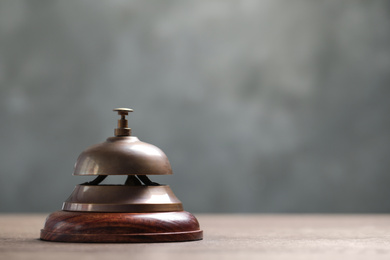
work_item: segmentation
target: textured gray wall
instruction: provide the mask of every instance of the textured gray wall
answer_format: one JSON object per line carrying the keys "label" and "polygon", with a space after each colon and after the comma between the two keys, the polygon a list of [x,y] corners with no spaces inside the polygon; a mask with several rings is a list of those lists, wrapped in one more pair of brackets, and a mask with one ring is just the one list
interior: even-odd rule
{"label": "textured gray wall", "polygon": [[[187,210],[198,212],[390,212],[390,116],[390,6],[388,1],[323,1],[273,0],[251,1],[217,0],[186,1],[102,0],[31,1],[1,0],[0,8],[0,211],[5,212],[33,212],[58,210],[75,185],[92,178],[72,176],[73,165],[79,153],[87,147],[112,136],[117,117],[111,110],[116,107],[132,107],[135,111],[129,118],[134,135],[163,149],[170,159],[174,172],[173,176],[160,176],[151,179],[170,185]],[[124,179],[112,178],[110,182],[120,182]]]}

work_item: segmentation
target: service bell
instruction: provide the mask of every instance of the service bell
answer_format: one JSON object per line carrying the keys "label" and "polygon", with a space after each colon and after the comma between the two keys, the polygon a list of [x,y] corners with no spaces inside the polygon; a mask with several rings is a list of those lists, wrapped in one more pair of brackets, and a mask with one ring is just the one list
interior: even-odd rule
{"label": "service bell", "polygon": [[[134,110],[125,108],[114,109],[121,117],[118,121],[118,126],[115,130],[115,136],[108,138],[105,142],[92,146],[81,153],[77,160],[74,170],[74,175],[86,175],[97,176],[94,180],[76,186],[72,194],[64,203],[61,211],[56,211],[48,216],[40,236],[41,240],[67,242],[166,242],[199,240],[203,238],[203,233],[196,218],[190,213],[183,210],[182,204],[174,194],[168,185],[161,185],[150,180],[146,175],[167,175],[173,173],[168,159],[164,152],[155,146],[141,141],[136,137],[131,135],[131,130],[128,126],[126,115]],[[109,175],[128,175],[124,185],[107,185],[99,184]]]}

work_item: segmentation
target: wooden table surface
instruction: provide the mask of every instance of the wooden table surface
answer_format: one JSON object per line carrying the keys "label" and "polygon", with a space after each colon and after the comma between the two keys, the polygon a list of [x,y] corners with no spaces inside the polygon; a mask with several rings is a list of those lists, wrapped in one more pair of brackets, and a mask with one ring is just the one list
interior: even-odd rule
{"label": "wooden table surface", "polygon": [[195,214],[199,221],[204,232],[204,240],[192,242],[145,244],[85,244],[46,242],[38,240],[40,230],[43,226],[46,214],[27,214],[21,215],[1,214],[0,219],[0,259],[48,259],[52,260],[107,259],[152,259],[156,260],[169,259],[262,259],[390,259],[390,215],[215,215]]}

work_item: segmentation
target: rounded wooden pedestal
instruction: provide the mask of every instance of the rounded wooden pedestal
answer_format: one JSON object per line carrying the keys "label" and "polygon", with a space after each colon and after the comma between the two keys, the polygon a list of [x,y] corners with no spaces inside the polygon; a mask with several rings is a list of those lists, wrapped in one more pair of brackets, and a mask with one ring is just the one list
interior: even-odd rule
{"label": "rounded wooden pedestal", "polygon": [[203,237],[203,231],[199,229],[199,224],[196,218],[190,213],[185,211],[169,212],[145,213],[109,213],[58,211],[51,214],[47,217],[45,225],[41,232],[40,238],[47,241],[68,242],[96,242],[100,243],[129,242],[147,243],[152,242],[171,242],[201,240]]}

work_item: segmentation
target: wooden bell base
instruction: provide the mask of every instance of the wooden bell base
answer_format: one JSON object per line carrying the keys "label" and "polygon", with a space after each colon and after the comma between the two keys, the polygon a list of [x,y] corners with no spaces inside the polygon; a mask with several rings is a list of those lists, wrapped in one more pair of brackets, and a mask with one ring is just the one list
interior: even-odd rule
{"label": "wooden bell base", "polygon": [[169,212],[143,213],[110,213],[57,211],[48,216],[44,227],[41,231],[40,239],[48,241],[65,242],[83,242],[106,243],[123,243],[134,242],[139,243],[162,242],[171,242],[201,240],[203,237],[203,231],[199,229],[199,224],[196,218],[190,213],[185,211]]}

